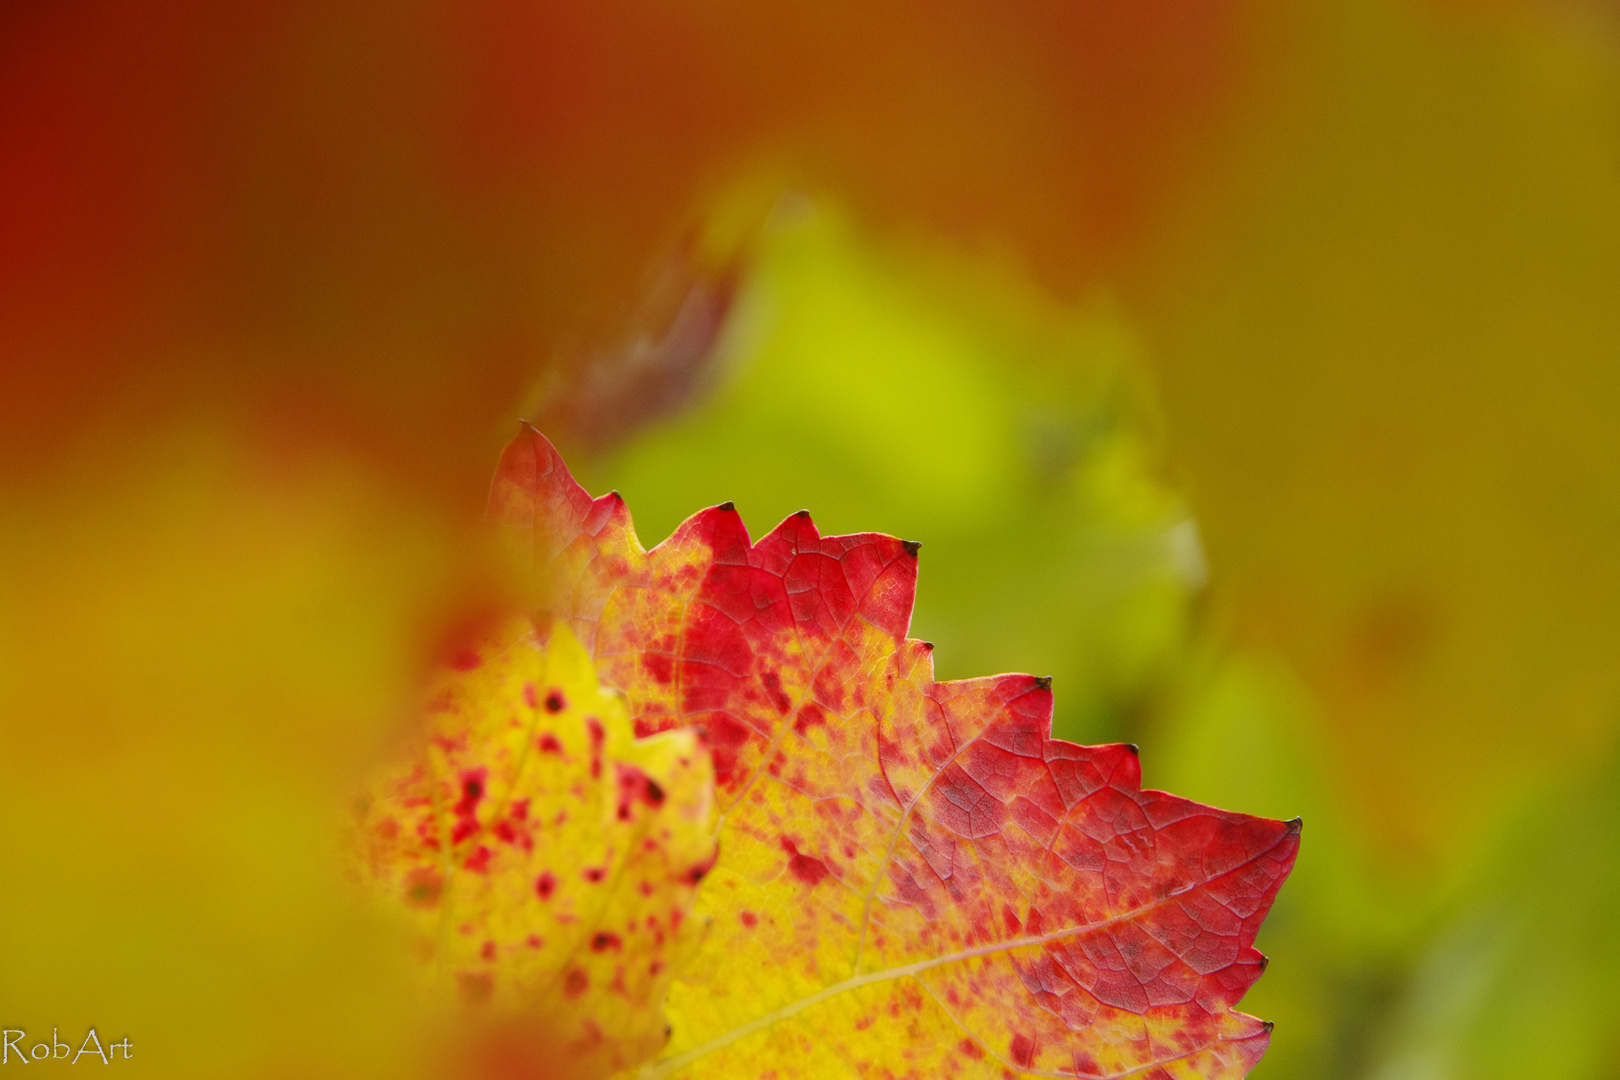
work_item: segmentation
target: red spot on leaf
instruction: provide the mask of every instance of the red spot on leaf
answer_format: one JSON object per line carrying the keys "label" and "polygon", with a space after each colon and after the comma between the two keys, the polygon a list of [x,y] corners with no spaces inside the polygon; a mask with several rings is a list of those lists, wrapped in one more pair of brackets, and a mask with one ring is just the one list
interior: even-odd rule
{"label": "red spot on leaf", "polygon": [[487,846],[479,845],[465,860],[463,864],[464,868],[475,873],[484,874],[488,872],[488,865],[492,852]]}
{"label": "red spot on leaf", "polygon": [[1027,1068],[1033,1063],[1036,1047],[1034,1040],[1025,1034],[1019,1033],[1014,1036],[1010,1044],[1009,1055],[1015,1064]]}
{"label": "red spot on leaf", "polygon": [[565,697],[559,690],[553,689],[548,694],[545,700],[545,706],[547,711],[554,714],[563,711],[567,706]]}
{"label": "red spot on leaf", "polygon": [[761,673],[760,683],[772,707],[780,714],[784,714],[791,708],[791,701],[787,694],[782,690],[780,677],[778,673],[771,671]]}
{"label": "red spot on leaf", "polygon": [[555,735],[550,732],[544,732],[538,741],[538,747],[543,753],[562,754],[562,748],[561,744]]}
{"label": "red spot on leaf", "polygon": [[605,877],[606,871],[604,867],[591,867],[583,869],[582,876],[585,881],[594,884],[602,882]]}
{"label": "red spot on leaf", "polygon": [[480,827],[476,815],[477,808],[485,793],[486,767],[465,770],[461,775],[460,799],[453,808],[456,819],[451,836],[452,843],[458,843],[478,832]]}
{"label": "red spot on leaf", "polygon": [[485,960],[493,960],[496,955],[496,945],[494,941],[490,940],[486,940],[482,946],[480,955]]}
{"label": "red spot on leaf", "polygon": [[549,899],[555,890],[557,883],[555,876],[549,871],[545,871],[537,877],[535,884],[535,890],[540,899],[544,900]]}
{"label": "red spot on leaf", "polygon": [[475,670],[481,666],[483,661],[477,651],[471,648],[463,647],[456,650],[450,658],[450,664],[453,669],[462,672],[467,672]]}
{"label": "red spot on leaf", "polygon": [[958,1044],[959,1051],[965,1056],[973,1060],[981,1060],[985,1055],[983,1050],[972,1038],[963,1038]]}
{"label": "red spot on leaf", "polygon": [[824,710],[814,702],[806,702],[799,710],[794,722],[794,731],[800,735],[805,735],[812,727],[825,727],[827,723],[827,716]]}
{"label": "red spot on leaf", "polygon": [[654,652],[647,652],[642,654],[642,665],[658,684],[666,685],[673,681],[673,658],[666,653]]}
{"label": "red spot on leaf", "polygon": [[684,876],[690,884],[695,885],[702,881],[714,864],[718,854],[717,849],[705,862],[691,866]]}
{"label": "red spot on leaf", "polygon": [[595,717],[587,717],[587,724],[591,745],[592,757],[590,771],[593,779],[601,777],[602,751],[605,736],[605,732],[599,720]]}
{"label": "red spot on leaf", "polygon": [[783,838],[781,842],[783,849],[789,854],[788,869],[793,876],[812,888],[828,875],[829,870],[823,861],[800,853],[795,843],[791,839]]}
{"label": "red spot on leaf", "polygon": [[622,940],[619,935],[608,932],[597,932],[592,939],[590,947],[595,952],[602,952],[610,950],[619,950],[622,946]]}
{"label": "red spot on leaf", "polygon": [[729,785],[737,769],[739,749],[748,741],[750,729],[726,713],[719,713],[708,719],[702,729],[713,758],[716,784],[722,786]]}
{"label": "red spot on leaf", "polygon": [[739,913],[739,918],[743,925],[747,927],[752,928],[756,926],[758,922],[758,916],[752,911],[748,910],[744,910]]}
{"label": "red spot on leaf", "polygon": [[665,797],[664,789],[638,768],[620,763],[617,767],[620,793],[617,815],[620,820],[629,820],[631,813],[630,808],[633,803],[638,801],[653,807],[661,805]]}
{"label": "red spot on leaf", "polygon": [[575,998],[584,993],[589,986],[589,977],[585,971],[577,967],[570,970],[565,977],[563,987],[565,995],[570,998]]}

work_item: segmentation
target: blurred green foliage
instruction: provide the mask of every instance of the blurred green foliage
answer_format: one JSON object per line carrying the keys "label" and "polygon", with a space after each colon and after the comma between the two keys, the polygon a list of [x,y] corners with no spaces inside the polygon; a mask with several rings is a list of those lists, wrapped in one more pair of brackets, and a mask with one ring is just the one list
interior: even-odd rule
{"label": "blurred green foliage", "polygon": [[735,370],[720,394],[693,412],[643,433],[607,457],[579,467],[587,488],[622,492],[649,547],[700,507],[732,499],[756,537],[802,507],[810,509],[821,532],[882,531],[924,543],[913,635],[939,642],[935,665],[944,679],[1023,669],[1056,677],[1060,733],[1096,742],[1134,733],[1143,705],[1163,684],[1186,640],[1189,586],[1203,574],[1196,532],[1180,503],[1152,474],[1153,441],[1132,363],[1134,340],[1103,304],[1083,316],[1041,305],[1009,274],[906,251],[861,245],[835,212],[802,206],[778,210],[725,351]]}

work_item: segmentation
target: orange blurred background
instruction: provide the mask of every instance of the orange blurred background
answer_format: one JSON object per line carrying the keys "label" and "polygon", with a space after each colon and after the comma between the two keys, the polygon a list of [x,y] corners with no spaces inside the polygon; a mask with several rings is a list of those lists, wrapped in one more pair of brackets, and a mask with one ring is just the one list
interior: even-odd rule
{"label": "orange blurred background", "polygon": [[304,425],[439,487],[475,487],[514,400],[565,334],[589,340],[613,327],[646,267],[737,168],[771,163],[791,182],[833,187],[882,223],[943,230],[969,244],[1013,244],[1052,286],[1068,294],[1131,262],[1201,149],[1242,65],[1242,12],[1233,4],[796,5],[768,10],[740,4],[274,4],[219,6],[175,1],[150,5],[18,3],[5,15],[0,124],[10,163],[0,188],[6,462],[30,469],[86,428],[223,401],[260,424]]}

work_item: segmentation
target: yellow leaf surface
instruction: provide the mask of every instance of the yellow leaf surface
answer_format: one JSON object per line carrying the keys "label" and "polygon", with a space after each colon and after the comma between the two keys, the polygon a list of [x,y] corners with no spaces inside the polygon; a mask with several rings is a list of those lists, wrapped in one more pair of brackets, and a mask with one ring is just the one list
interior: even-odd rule
{"label": "yellow leaf surface", "polygon": [[372,901],[407,924],[422,954],[425,991],[448,1008],[462,1030],[486,1033],[477,1050],[488,1073],[539,1060],[549,1075],[596,1076],[643,1061],[667,1041],[662,1004],[674,967],[695,942],[695,924],[687,917],[698,881],[713,862],[711,760],[688,730],[635,739],[623,696],[600,687],[590,659],[566,625],[522,620],[506,625],[479,645],[458,655],[430,699],[425,723],[409,751],[374,779],[360,816],[356,861]]}

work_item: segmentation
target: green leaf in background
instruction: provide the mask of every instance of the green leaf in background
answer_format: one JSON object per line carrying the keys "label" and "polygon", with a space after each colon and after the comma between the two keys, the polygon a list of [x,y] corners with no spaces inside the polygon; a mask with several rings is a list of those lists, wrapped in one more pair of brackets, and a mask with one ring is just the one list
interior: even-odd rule
{"label": "green leaf in background", "polygon": [[635,509],[638,532],[649,545],[666,535],[693,507],[733,500],[756,536],[800,508],[810,508],[825,533],[873,529],[923,541],[923,580],[912,633],[935,641],[941,678],[1012,669],[1052,675],[1060,688],[1057,735],[1089,743],[1130,736],[1146,702],[1160,690],[1186,640],[1190,594],[1204,574],[1196,531],[1176,497],[1153,476],[1149,418],[1133,373],[1134,342],[1126,327],[1101,304],[1080,315],[1042,302],[1011,273],[973,269],[933,254],[865,244],[834,211],[802,205],[775,213],[736,315],[726,361],[735,368],[715,397],[690,413],[643,432],[605,458],[584,463],[581,479],[594,491],[617,487]]}
{"label": "green leaf in background", "polygon": [[1427,1077],[1462,1077],[1499,1080],[1527,1077],[1602,1079],[1620,1075],[1620,936],[1616,924],[1620,901],[1620,773],[1611,762],[1533,800],[1515,819],[1474,879],[1454,914],[1416,956],[1411,987],[1396,1011],[1373,1080]]}

